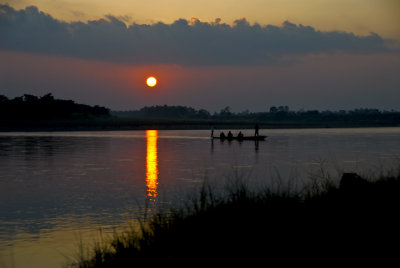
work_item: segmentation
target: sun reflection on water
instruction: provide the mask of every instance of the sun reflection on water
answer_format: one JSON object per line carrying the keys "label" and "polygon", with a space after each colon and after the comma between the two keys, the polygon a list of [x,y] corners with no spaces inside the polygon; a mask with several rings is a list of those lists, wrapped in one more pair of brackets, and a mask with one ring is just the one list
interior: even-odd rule
{"label": "sun reflection on water", "polygon": [[147,196],[149,199],[154,201],[157,196],[158,174],[159,174],[158,167],[157,148],[158,130],[147,130],[146,133],[147,146],[146,161],[146,176]]}

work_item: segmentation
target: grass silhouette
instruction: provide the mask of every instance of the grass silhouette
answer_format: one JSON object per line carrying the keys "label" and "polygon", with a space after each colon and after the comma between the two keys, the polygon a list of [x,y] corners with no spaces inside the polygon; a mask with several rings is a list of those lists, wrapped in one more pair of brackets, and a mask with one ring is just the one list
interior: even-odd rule
{"label": "grass silhouette", "polygon": [[397,261],[400,222],[398,218],[400,199],[400,172],[396,175],[384,176],[375,180],[367,180],[352,173],[344,173],[338,186],[333,183],[324,183],[323,186],[313,184],[298,192],[275,192],[269,189],[251,190],[243,183],[238,183],[231,187],[224,193],[216,193],[211,184],[204,184],[197,196],[188,199],[184,206],[160,211],[140,222],[140,227],[115,235],[111,238],[100,241],[86,253],[82,249],[77,261],[68,267],[125,267],[165,265],[192,266],[217,265],[240,265],[285,266],[314,265],[323,266],[367,263],[371,265],[375,262],[381,266],[386,262]]}

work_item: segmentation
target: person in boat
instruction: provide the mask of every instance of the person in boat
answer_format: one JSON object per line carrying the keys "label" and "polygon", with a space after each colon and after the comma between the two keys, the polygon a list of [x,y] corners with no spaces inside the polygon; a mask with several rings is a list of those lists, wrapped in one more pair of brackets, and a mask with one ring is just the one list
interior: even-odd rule
{"label": "person in boat", "polygon": [[257,124],[255,124],[255,135],[253,136],[259,136],[259,125]]}
{"label": "person in boat", "polygon": [[214,131],[215,129],[213,125],[211,127],[211,137],[214,137]]}
{"label": "person in boat", "polygon": [[242,132],[240,131],[237,136],[238,139],[243,139],[244,136]]}
{"label": "person in boat", "polygon": [[229,139],[233,139],[233,135],[230,130],[227,135],[228,140]]}
{"label": "person in boat", "polygon": [[226,137],[224,132],[221,132],[220,135],[220,139],[225,139]]}

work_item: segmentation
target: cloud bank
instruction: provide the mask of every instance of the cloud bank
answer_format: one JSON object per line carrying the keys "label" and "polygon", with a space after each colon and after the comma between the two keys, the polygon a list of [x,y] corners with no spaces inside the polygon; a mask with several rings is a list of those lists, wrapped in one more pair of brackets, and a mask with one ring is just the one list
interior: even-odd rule
{"label": "cloud bank", "polygon": [[217,19],[213,22],[202,22],[197,19],[188,20],[180,19],[171,24],[165,24],[161,22],[149,25],[134,24],[127,26],[122,19],[109,15],[102,19],[86,22],[73,22],[69,23],[57,20],[50,15],[40,11],[37,7],[31,6],[21,10],[16,10],[7,5],[0,5],[0,49],[13,50],[69,56],[81,58],[132,64],[168,64],[191,65],[260,65],[274,62],[287,55],[301,55],[313,53],[331,53],[342,52],[354,54],[366,54],[392,52],[387,45],[392,40],[385,40],[373,32],[368,36],[358,36],[354,34],[339,31],[321,32],[310,26],[297,25],[287,21],[280,26],[251,24],[245,19],[238,19],[231,26]]}

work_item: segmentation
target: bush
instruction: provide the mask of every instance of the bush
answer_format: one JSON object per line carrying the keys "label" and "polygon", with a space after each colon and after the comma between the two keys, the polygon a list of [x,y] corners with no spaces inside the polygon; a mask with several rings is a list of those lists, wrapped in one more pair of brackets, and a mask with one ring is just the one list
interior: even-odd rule
{"label": "bush", "polygon": [[96,246],[90,256],[82,257],[70,267],[124,267],[162,265],[186,265],[193,266],[214,264],[235,265],[241,264],[252,265],[316,265],[323,266],[334,263],[369,262],[375,260],[382,262],[397,260],[396,244],[399,237],[398,227],[400,222],[397,216],[400,202],[400,175],[382,178],[375,181],[368,181],[355,174],[344,174],[339,187],[326,183],[324,188],[317,191],[310,187],[299,193],[280,192],[276,193],[268,189],[256,192],[241,184],[223,194],[216,194],[209,185],[204,185],[197,197],[188,199],[183,207],[160,211],[140,224],[140,228],[116,235],[110,240]]}

